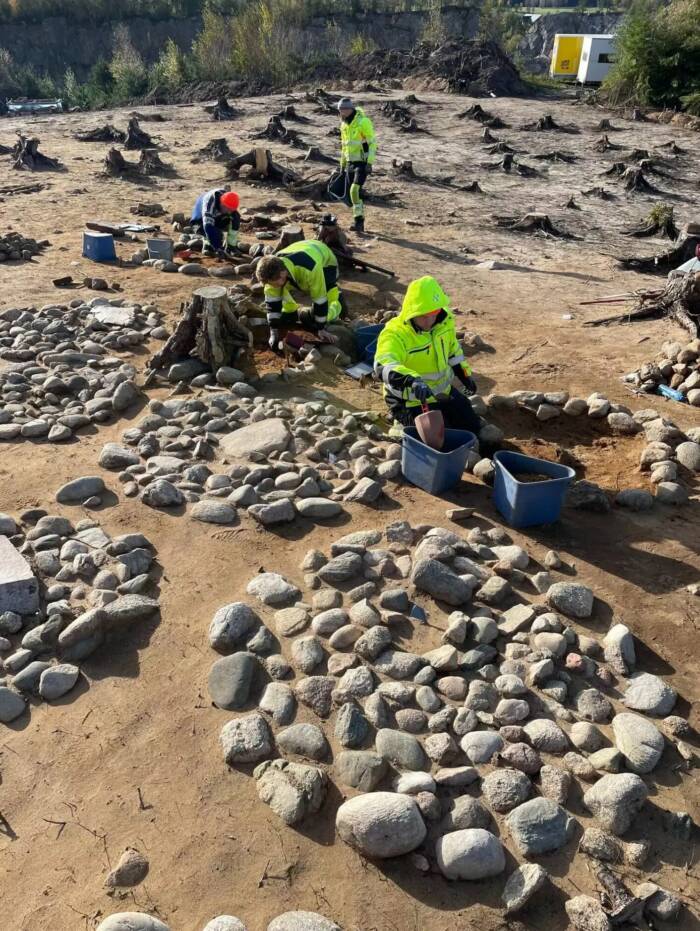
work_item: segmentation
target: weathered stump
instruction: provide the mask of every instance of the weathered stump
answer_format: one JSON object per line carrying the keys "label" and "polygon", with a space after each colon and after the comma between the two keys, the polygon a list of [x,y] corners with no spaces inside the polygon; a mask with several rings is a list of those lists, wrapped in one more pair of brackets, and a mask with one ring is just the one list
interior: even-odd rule
{"label": "weathered stump", "polygon": [[147,149],[151,149],[155,148],[155,144],[150,135],[141,129],[137,117],[133,117],[128,120],[125,142],[124,140],[124,148],[128,150]]}
{"label": "weathered stump", "polygon": [[59,161],[46,156],[38,150],[40,140],[35,137],[26,137],[18,132],[18,140],[12,151],[13,163],[11,167],[15,170],[28,170],[32,171],[51,170],[60,170],[61,166]]}

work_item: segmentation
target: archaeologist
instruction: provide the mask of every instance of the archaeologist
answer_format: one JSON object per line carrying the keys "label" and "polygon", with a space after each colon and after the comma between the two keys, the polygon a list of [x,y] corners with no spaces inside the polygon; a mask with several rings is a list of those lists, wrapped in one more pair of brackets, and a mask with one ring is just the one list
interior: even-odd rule
{"label": "archaeologist", "polygon": [[198,197],[193,209],[190,223],[206,238],[202,254],[211,256],[217,253],[234,251],[238,245],[240,222],[240,215],[238,211],[240,200],[238,193],[221,189],[213,189],[202,194]]}
{"label": "archaeologist", "polygon": [[[263,284],[269,330],[269,345],[275,352],[280,349],[280,327],[299,324],[315,332],[323,342],[334,343],[337,339],[325,329],[327,324],[339,318],[344,311],[343,298],[338,286],[338,262],[330,247],[317,240],[302,240],[286,247],[275,255],[264,256],[256,266],[256,278]],[[313,308],[308,311],[301,311],[290,290],[291,286],[310,296]]]}
{"label": "archaeologist", "polygon": [[373,125],[362,109],[355,106],[351,98],[344,97],[337,103],[340,116],[341,148],[340,169],[346,173],[354,220],[352,228],[355,232],[364,232],[364,205],[362,199],[362,189],[367,177],[371,173],[377,150]]}
{"label": "archaeologist", "polygon": [[425,407],[442,412],[446,427],[466,430],[479,434],[480,422],[465,394],[453,386],[454,378],[459,379],[467,395],[476,393],[476,385],[456,334],[455,321],[449,307],[449,300],[434,277],[425,276],[409,283],[400,314],[389,321],[379,335],[375,359],[375,372],[383,382],[385,399],[395,420],[405,426],[410,426]]}

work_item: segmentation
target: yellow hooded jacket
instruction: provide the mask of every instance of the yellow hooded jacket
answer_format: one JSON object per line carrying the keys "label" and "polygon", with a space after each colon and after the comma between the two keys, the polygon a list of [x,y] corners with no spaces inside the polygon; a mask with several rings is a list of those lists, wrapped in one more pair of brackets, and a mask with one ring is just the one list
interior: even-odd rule
{"label": "yellow hooded jacket", "polygon": [[[432,276],[425,276],[410,283],[405,296],[400,314],[388,322],[379,335],[375,359],[375,372],[382,378],[385,396],[390,406],[401,405],[412,407],[420,404],[411,391],[414,379],[420,379],[430,387],[432,393],[427,403],[435,403],[440,395],[449,395],[454,376],[467,378],[472,373],[457,338],[454,317],[449,308],[450,300]],[[431,330],[424,331],[417,328],[410,322],[414,318],[438,309],[442,310]]]}
{"label": "yellow hooded jacket", "polygon": [[365,162],[369,165],[373,164],[377,148],[373,125],[362,109],[358,107],[351,122],[341,121],[340,127],[341,137],[341,156],[340,163],[341,169],[346,169],[349,163]]}

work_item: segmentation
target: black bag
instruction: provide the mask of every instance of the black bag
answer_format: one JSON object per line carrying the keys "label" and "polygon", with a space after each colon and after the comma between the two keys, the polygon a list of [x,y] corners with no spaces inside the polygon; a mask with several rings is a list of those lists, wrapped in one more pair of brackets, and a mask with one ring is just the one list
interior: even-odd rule
{"label": "black bag", "polygon": [[336,171],[331,176],[329,180],[327,190],[331,199],[343,202],[348,206],[352,205],[349,194],[349,189],[347,175],[345,172]]}

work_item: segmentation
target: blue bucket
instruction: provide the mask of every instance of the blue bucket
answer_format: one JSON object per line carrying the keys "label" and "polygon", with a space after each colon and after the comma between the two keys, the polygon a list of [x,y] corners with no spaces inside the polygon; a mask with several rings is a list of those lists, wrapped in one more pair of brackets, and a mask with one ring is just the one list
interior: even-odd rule
{"label": "blue bucket", "polygon": [[116,253],[113,235],[108,233],[89,231],[83,233],[83,248],[82,255],[96,262],[107,262],[116,260]]}
{"label": "blue bucket", "polygon": [[361,360],[369,365],[373,364],[377,343],[378,336],[384,327],[384,324],[377,324],[360,327],[355,330],[355,335],[357,350]]}
{"label": "blue bucket", "polygon": [[408,481],[432,494],[438,494],[454,486],[461,479],[469,452],[476,446],[477,437],[469,431],[446,429],[444,447],[439,451],[428,446],[422,442],[415,427],[405,427],[402,442],[402,472]]}
{"label": "blue bucket", "polygon": [[[510,526],[519,528],[550,523],[558,520],[569,485],[576,475],[572,468],[540,459],[509,451],[499,451],[494,454],[495,476],[493,499],[495,506]],[[518,482],[512,473],[530,473],[550,476],[550,480],[528,483]]]}

